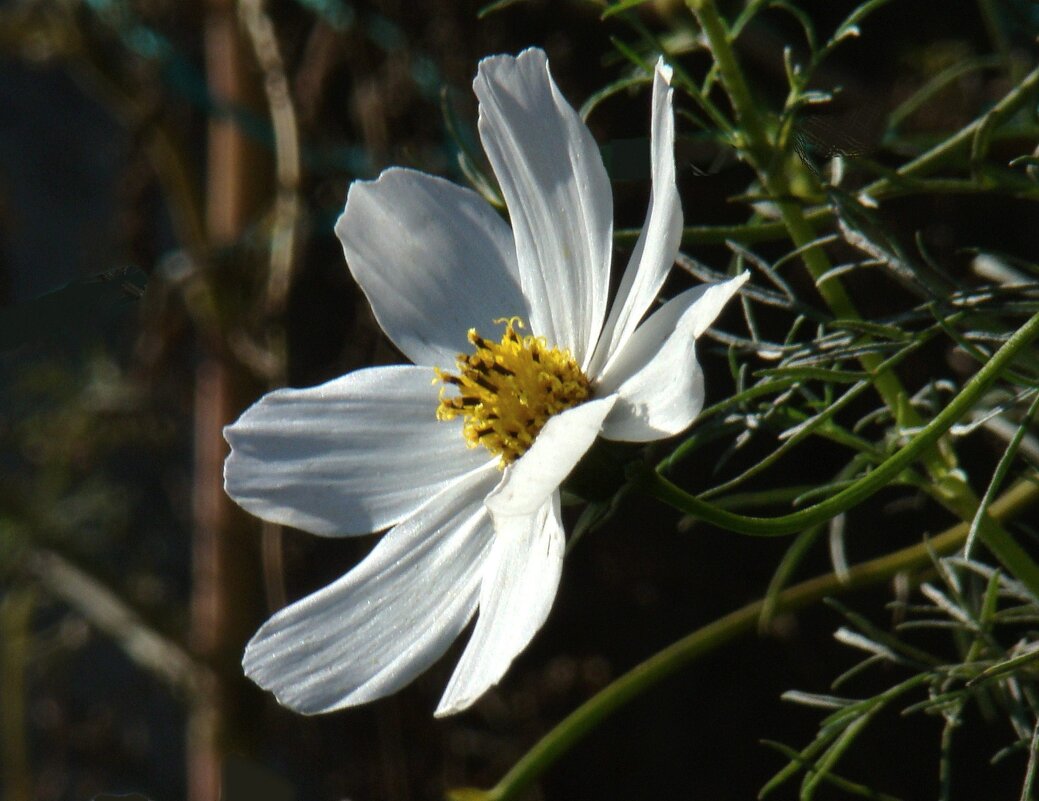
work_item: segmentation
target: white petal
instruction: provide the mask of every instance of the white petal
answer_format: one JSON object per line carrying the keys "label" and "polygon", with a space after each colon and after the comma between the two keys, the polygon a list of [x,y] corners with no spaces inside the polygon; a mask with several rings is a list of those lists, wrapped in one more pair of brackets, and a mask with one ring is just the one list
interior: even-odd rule
{"label": "white petal", "polygon": [[394,366],[360,370],[311,389],[281,389],[265,395],[224,432],[232,448],[224,469],[226,492],[247,511],[266,520],[323,535],[368,533],[387,527],[415,511],[433,495],[489,460],[486,451],[466,449],[459,421],[436,421],[438,391],[429,368]]}
{"label": "white petal", "polygon": [[580,366],[586,366],[605,314],[612,243],[612,194],[599,152],[589,130],[562,96],[551,77],[544,51],[530,48],[517,57],[497,56],[482,60],[473,86],[480,103],[479,128],[482,142],[506,200],[513,229],[521,282],[530,307],[532,330],[554,346],[569,348]]}
{"label": "white petal", "polygon": [[750,276],[746,272],[729,281],[696,287],[672,299],[636,330],[622,351],[610,365],[595,391],[601,393],[615,393],[620,397],[602,428],[603,437],[615,440],[642,442],[663,438],[680,432],[689,426],[702,409],[704,397],[703,376],[695,356],[695,340],[711,325],[728,301]]}
{"label": "white petal", "polygon": [[495,533],[481,588],[478,619],[472,636],[437,708],[435,715],[442,716],[464,710],[499,681],[513,660],[526,646],[548,617],[559,584],[564,552],[564,536],[560,517],[558,492],[554,494],[535,514],[509,518],[495,522]]}
{"label": "white petal", "polygon": [[556,415],[549,419],[538,435],[530,449],[516,462],[508,467],[501,482],[488,497],[486,503],[497,523],[499,518],[536,513],[566,477],[598,436],[603,421],[618,398],[611,396],[590,401]]}
{"label": "white petal", "polygon": [[274,692],[281,704],[304,714],[327,712],[373,700],[401,689],[438,659],[467,624],[478,603],[480,582],[493,536],[491,522],[481,500],[500,475],[495,467],[491,466],[433,498],[426,507],[387,533],[365,560],[336,582],[278,612],[260,629],[247,646],[242,665],[247,675],[263,688]]}
{"label": "white petal", "polygon": [[390,339],[414,363],[450,368],[457,353],[471,349],[465,337],[469,327],[490,328],[494,319],[529,314],[520,288],[513,243],[508,226],[478,194],[441,179],[411,170],[395,168],[384,171],[375,182],[356,182],[351,185],[345,209],[335,225],[349,268],[368,299],[379,324]]}
{"label": "white petal", "polygon": [[651,137],[651,158],[652,184],[651,197],[645,221],[626,269],[589,369],[589,375],[597,375],[606,367],[610,358],[621,350],[661,288],[675,260],[681,241],[682,211],[676,183],[674,153],[674,122],[672,108],[672,91],[669,87],[672,70],[661,59],[656,66],[653,87]]}

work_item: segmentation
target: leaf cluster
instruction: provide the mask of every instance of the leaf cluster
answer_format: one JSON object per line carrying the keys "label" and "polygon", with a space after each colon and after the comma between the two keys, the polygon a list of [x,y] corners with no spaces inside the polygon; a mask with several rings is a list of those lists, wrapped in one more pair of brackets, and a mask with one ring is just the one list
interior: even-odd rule
{"label": "leaf cluster", "polygon": [[[1021,799],[1032,798],[1039,739],[1039,599],[1022,584],[981,562],[956,556],[934,559],[935,580],[921,584],[918,601],[897,601],[890,606],[899,622],[890,631],[873,624],[864,616],[835,601],[830,602],[848,622],[835,633],[836,640],[866,655],[832,682],[832,690],[839,691],[863,673],[885,665],[908,677],[864,698],[793,691],[783,694],[786,701],[828,710],[812,743],[798,751],[778,743],[767,743],[790,760],[762,789],[762,798],[800,774],[800,799],[811,799],[822,784],[834,784],[863,798],[893,798],[835,773],[837,762],[883,710],[898,709],[903,716],[924,713],[941,721],[939,780],[942,800],[950,799],[954,784],[953,743],[956,732],[966,724],[968,707],[975,706],[987,720],[1006,720],[1010,741],[990,756],[993,763],[1021,753],[1026,755]],[[923,645],[914,642],[930,633]]]}

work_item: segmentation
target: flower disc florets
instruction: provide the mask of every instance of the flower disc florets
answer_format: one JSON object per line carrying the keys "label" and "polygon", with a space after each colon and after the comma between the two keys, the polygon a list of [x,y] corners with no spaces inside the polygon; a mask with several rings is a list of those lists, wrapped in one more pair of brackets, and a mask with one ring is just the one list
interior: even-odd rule
{"label": "flower disc florets", "polygon": [[458,375],[434,368],[439,381],[458,387],[459,394],[446,397],[446,386],[442,389],[436,415],[438,420],[452,420],[459,416],[464,417],[463,435],[470,449],[483,444],[493,455],[500,455],[502,468],[524,454],[550,417],[587,400],[590,393],[590,383],[568,351],[549,347],[543,337],[522,336],[514,329],[524,327],[519,317],[494,321],[507,326],[499,343],[482,338],[475,329],[469,329],[468,338],[475,348],[474,354],[457,355]]}

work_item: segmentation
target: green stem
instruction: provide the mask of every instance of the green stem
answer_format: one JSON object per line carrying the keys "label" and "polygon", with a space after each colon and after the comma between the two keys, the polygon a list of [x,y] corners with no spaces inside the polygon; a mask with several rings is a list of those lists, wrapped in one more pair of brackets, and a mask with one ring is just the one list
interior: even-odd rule
{"label": "green stem", "polygon": [[[805,248],[802,258],[821,295],[837,318],[848,320],[861,320],[861,316],[840,281],[834,277],[825,277],[832,268],[829,259],[821,247],[806,247],[817,240],[817,234],[798,205],[790,202],[778,202],[780,213],[794,244],[800,248]],[[872,373],[873,385],[891,412],[899,428],[906,429],[921,426],[923,419],[912,405],[906,402],[906,392],[895,372],[884,367],[882,355],[875,353],[864,353],[858,358],[863,368]],[[921,457],[933,478],[941,483],[957,465],[951,450],[929,449]],[[777,171],[767,178],[768,189],[776,197],[784,197],[790,192],[786,177]]]}
{"label": "green stem", "polygon": [[[710,509],[656,474],[648,484],[652,493],[669,502],[685,500],[681,510],[701,516],[726,528],[741,523],[746,533],[778,533],[777,526],[786,525],[786,533],[803,529],[858,503],[898,475],[913,460],[919,458],[931,476],[930,494],[964,521],[973,519],[980,503],[958,467],[955,452],[942,435],[998,374],[986,365],[940,415],[925,426],[923,418],[911,404],[897,374],[875,352],[860,355],[860,363],[871,374],[873,384],[901,430],[924,428],[905,448],[859,482],[820,504],[785,517],[764,521]],[[766,192],[776,204],[782,220],[822,298],[837,318],[847,320],[863,319],[839,279],[831,274],[830,259],[817,243],[817,233],[798,202],[792,200],[790,172],[809,179],[804,162],[784,158],[785,152],[769,138],[765,118],[750,93],[732,47],[729,33],[712,0],[686,0],[708,42],[722,82],[740,124],[741,136],[734,142],[755,169]],[[903,177],[928,171],[960,149],[970,146],[976,162],[983,158],[989,133],[1018,110],[1039,87],[1039,67],[987,113],[932,150],[904,166],[896,174]],[[988,520],[982,530],[983,539],[1000,561],[1034,592],[1039,590],[1039,568],[1003,529]],[[1036,318],[1031,319],[1017,334],[1029,330],[1019,347],[1035,336]],[[875,191],[883,185],[879,181],[864,191]]]}
{"label": "green stem", "polygon": [[[556,761],[608,716],[661,681],[697,659],[745,634],[753,632],[764,605],[764,600],[758,600],[693,632],[654,655],[614,681],[568,716],[531,748],[493,788],[486,790],[467,788],[451,791],[449,798],[477,801],[508,801],[517,797]],[[934,557],[956,551],[965,540],[970,526],[964,521],[928,541],[856,566],[849,571],[843,582],[834,573],[818,577],[794,586],[779,594],[776,609],[786,612],[800,609],[831,595],[847,592],[888,580],[897,574],[927,566]],[[1039,499],[1039,484],[1022,480],[991,505],[990,514],[997,520],[1011,519]]]}
{"label": "green stem", "polygon": [[1003,30],[1000,19],[999,11],[995,6],[993,0],[978,0],[977,5],[993,47],[999,55],[999,60],[1007,74],[1012,76],[1014,69],[1014,60],[1011,50],[1011,44],[1007,35]]}
{"label": "green stem", "polygon": [[[970,558],[975,540],[979,535],[984,539],[989,548],[998,554],[1001,547],[1005,547],[1005,541],[998,533],[986,532],[986,510],[993,497],[1008,474],[1021,442],[1039,411],[1039,392],[1035,392],[1035,397],[1014,435],[1009,442],[988,486],[978,506],[964,551],[965,558]],[[1011,552],[1007,550],[1007,556],[1012,556]],[[1001,555],[1000,561],[1006,562]]]}
{"label": "green stem", "polygon": [[[730,240],[746,245],[762,242],[769,242],[785,238],[787,234],[785,226],[779,222],[763,222],[726,225],[688,226],[683,228],[682,237],[682,244],[686,246],[693,245],[723,245]],[[637,239],[642,230],[638,228],[622,228],[615,231],[614,237],[617,244],[632,245]],[[820,219],[827,217],[829,208],[816,212]]]}
{"label": "green stem", "polygon": [[861,502],[886,485],[936,442],[953,425],[965,415],[1017,354],[1039,335],[1039,312],[1018,330],[967,383],[942,411],[925,426],[901,449],[856,483],[826,500],[805,509],[787,515],[769,518],[751,517],[731,513],[686,493],[662,476],[658,471],[647,469],[641,478],[643,489],[682,512],[694,515],[722,528],[750,535],[775,536],[796,532],[825,521]]}
{"label": "green stem", "polygon": [[1039,90],[1039,66],[1024,78],[1014,89],[1009,92],[988,113],[972,122],[933,148],[897,170],[896,177],[880,179],[862,190],[863,195],[877,196],[896,185],[898,177],[909,177],[928,173],[961,150],[969,147],[977,134],[985,129],[990,130],[1015,113],[1029,99],[1030,95]]}
{"label": "green stem", "polygon": [[[836,317],[860,321],[861,316],[839,279],[829,275],[832,266],[823,248],[811,245],[819,238],[797,201],[792,200],[790,172],[806,172],[803,163],[783,158],[769,139],[766,124],[747,86],[731,45],[728,31],[712,0],[686,0],[702,29],[745,137],[742,148],[758,175],[766,192],[776,203],[793,245],[802,250],[801,257],[820,294]],[[905,401],[906,393],[894,371],[881,369],[882,359],[878,354],[868,353],[859,357],[863,367],[873,374],[873,384],[901,429],[919,427],[923,420],[912,406]],[[958,507],[969,505],[970,497],[966,484],[951,477],[957,463],[951,449],[928,449],[921,457],[933,479],[948,492]]]}
{"label": "green stem", "polygon": [[767,164],[770,147],[766,126],[758,111],[731,47],[727,28],[711,0],[687,0],[688,5],[696,16],[709,46],[723,84],[729,96],[738,123],[737,136],[741,130],[746,137],[744,142],[733,142],[736,146],[744,151],[757,171],[763,174]]}
{"label": "green stem", "polygon": [[[908,183],[904,180],[926,175],[946,163],[971,144],[983,123],[984,118],[972,122],[888,176],[877,179],[860,192],[877,200],[908,193],[923,191],[964,192],[988,189],[975,181],[947,181],[943,183]],[[729,239],[745,244],[777,240],[788,236],[788,229],[783,222],[765,222],[715,226],[690,226],[683,229],[683,244],[725,244]],[[1039,87],[1039,67],[1030,73],[1006,95],[987,115],[989,128],[1015,114]],[[809,224],[824,221],[832,215],[832,206],[814,208],[803,216]],[[640,229],[620,229],[615,232],[618,242],[633,243],[640,233]]]}
{"label": "green stem", "polygon": [[[790,172],[805,172],[803,162],[786,160],[768,136],[766,123],[748,88],[732,48],[729,33],[712,0],[686,0],[708,42],[724,86],[746,139],[735,142],[756,170],[766,193],[774,199],[793,245],[802,250],[801,256],[821,295],[836,317],[855,321],[862,318],[838,278],[827,276],[832,266],[823,249],[811,244],[817,241],[816,231],[799,204],[792,200]],[[963,147],[971,146],[975,162],[984,155],[989,133],[1018,110],[1039,87],[1039,67],[987,113],[938,146],[899,169],[897,175],[903,177],[927,172]],[[942,504],[966,521],[974,517],[979,502],[958,468],[955,454],[948,442],[943,440],[936,419],[910,444],[921,448],[911,455],[922,460],[933,482],[932,492]],[[879,354],[867,353],[859,357],[863,367],[873,374],[873,384],[901,429],[919,428],[925,421],[906,399],[907,395],[896,373],[884,368]],[[1007,533],[993,524],[985,526],[986,542],[1005,565],[1014,564],[1023,569],[1013,574],[1034,588],[1039,587],[1039,570]],[[826,503],[853,502],[858,493],[864,498],[879,487],[879,480],[892,479],[909,460],[899,463],[907,448],[860,483],[814,508],[825,507]],[[888,184],[881,180],[866,188],[865,193],[878,191]]]}

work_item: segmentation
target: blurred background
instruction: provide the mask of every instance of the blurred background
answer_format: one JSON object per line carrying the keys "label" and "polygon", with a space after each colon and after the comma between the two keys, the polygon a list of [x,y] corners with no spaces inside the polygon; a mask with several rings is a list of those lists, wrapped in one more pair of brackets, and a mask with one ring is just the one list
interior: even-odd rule
{"label": "blurred background", "polygon": [[[470,84],[480,57],[536,45],[547,49],[556,81],[575,107],[630,69],[616,42],[662,41],[686,69],[701,74],[709,64],[682,3],[657,0],[601,21],[602,3],[540,1],[494,4],[432,0],[10,0],[0,3],[0,709],[0,800],[75,801],[130,791],[157,801],[437,799],[448,786],[492,784],[542,733],[618,675],[683,634],[761,595],[786,545],[692,527],[649,499],[632,496],[570,554],[551,619],[500,685],[468,713],[442,721],[431,716],[460,647],[401,694],[368,706],[317,718],[294,716],[241,677],[242,645],[270,612],[339,576],[364,555],[377,538],[326,540],[258,524],[222,495],[223,426],[270,387],[312,385],[361,366],[399,361],[350,278],[332,229],[351,181],[403,164],[461,181],[482,168]],[[751,798],[782,762],[760,739],[801,744],[813,735],[818,715],[778,700],[791,687],[821,691],[855,657],[831,640],[839,616],[821,608],[776,620],[768,631],[708,658],[619,712],[552,770],[532,796],[550,799]],[[825,149],[868,150],[880,162],[899,158],[882,137],[885,113],[947,66],[983,57],[1030,65],[1039,24],[1033,3],[946,0],[939,15],[928,3],[894,0],[828,63],[822,79],[845,86],[844,107],[814,133]],[[964,268],[967,247],[988,247],[1034,259],[1039,247],[1036,203],[972,193],[894,200],[884,221],[910,242],[916,235],[950,271]],[[847,771],[908,800],[935,796],[938,721],[892,713],[848,759]],[[617,226],[640,226],[647,200],[648,92],[637,86],[597,105],[588,118],[615,179]],[[687,226],[740,222],[747,212],[728,198],[746,188],[748,175],[723,147],[696,140],[680,113],[679,175]],[[979,69],[949,83],[902,124],[903,141],[931,138],[964,125],[1009,89],[1007,71]],[[779,11],[761,13],[739,42],[763,104],[782,105],[784,45],[802,40],[795,18]],[[972,769],[961,777],[962,798],[1016,798],[1023,761],[986,764],[1003,730],[980,719],[959,745]],[[884,523],[885,543],[911,543],[951,522],[928,508],[901,505]],[[704,343],[709,404],[732,390],[724,343]],[[883,496],[848,526],[856,560],[875,553],[867,540],[887,500]],[[845,0],[793,4],[829,31],[856,6]],[[836,458],[819,448],[800,462],[806,483],[834,471]],[[689,254],[721,271],[732,254],[720,246],[696,246]],[[888,587],[854,598],[884,624]],[[688,487],[711,482],[714,464],[693,462],[681,474]],[[971,457],[989,464],[999,457],[998,443],[981,439]],[[830,569],[822,547],[802,567],[805,577]],[[935,353],[922,369],[956,371],[955,362]],[[886,308],[866,282],[860,297],[865,310]],[[750,448],[733,465],[761,458]],[[719,329],[739,325],[730,311]]]}

